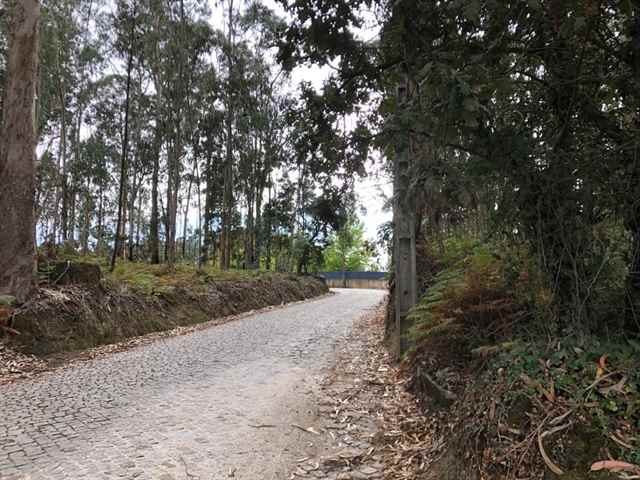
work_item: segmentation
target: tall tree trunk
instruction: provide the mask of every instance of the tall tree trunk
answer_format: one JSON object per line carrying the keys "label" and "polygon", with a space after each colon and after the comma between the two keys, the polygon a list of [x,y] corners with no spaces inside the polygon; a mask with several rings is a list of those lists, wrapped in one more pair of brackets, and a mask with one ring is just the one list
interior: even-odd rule
{"label": "tall tree trunk", "polygon": [[[163,144],[166,140],[165,123],[165,116],[163,107],[164,97],[163,84],[161,80],[161,76],[160,67],[161,63],[159,45],[156,43],[152,56],[153,60],[150,65],[153,73],[153,82],[156,92],[156,100],[155,104],[156,120],[153,148],[153,164],[151,194],[150,243],[150,262],[153,264],[160,264],[160,239],[159,235],[161,199],[159,197],[159,185],[160,157]],[[154,32],[160,34],[162,17],[161,12],[161,4],[155,2],[151,3]]]}
{"label": "tall tree trunk", "polygon": [[253,268],[254,258],[254,246],[253,242],[254,228],[254,200],[253,196],[254,190],[250,180],[247,190],[247,215],[245,233],[245,259],[244,263],[245,268]]}
{"label": "tall tree trunk", "polygon": [[129,203],[128,207],[129,211],[128,226],[128,242],[127,248],[128,252],[127,254],[129,261],[134,261],[134,245],[135,233],[136,217],[135,212],[136,206],[136,202],[138,195],[138,191],[143,180],[143,177],[136,181],[137,173],[134,171],[132,175],[132,181],[131,190],[129,196]]}
{"label": "tall tree trunk", "polygon": [[[220,258],[221,264],[220,266],[222,270],[229,270],[231,262],[231,250],[232,246],[231,237],[231,226],[233,214],[233,194],[232,190],[233,174],[233,170],[232,161],[229,157],[233,158],[231,153],[227,158],[224,174],[223,207],[221,239],[221,254]],[[231,152],[230,141],[228,144],[228,151]],[[231,135],[230,130],[227,135]]]}
{"label": "tall tree trunk", "polygon": [[0,233],[0,243],[2,250],[0,257],[0,294],[15,296],[19,302],[25,301],[34,289],[35,253],[34,237],[35,233],[34,203],[35,195],[35,152],[37,141],[35,110],[36,86],[37,82],[40,6],[38,0],[23,0],[12,4],[7,65],[7,75],[2,115],[2,126],[0,142],[0,211],[3,217]]}
{"label": "tall tree trunk", "polygon": [[151,264],[160,264],[159,233],[159,216],[158,195],[159,173],[160,154],[162,145],[162,133],[160,121],[158,119],[156,127],[154,140],[153,161],[151,203],[150,237]]}
{"label": "tall tree trunk", "polygon": [[197,156],[195,162],[195,170],[197,177],[197,192],[198,214],[198,241],[197,246],[194,253],[194,257],[197,258],[197,265],[199,269],[202,265],[200,256],[202,249],[203,240],[202,227],[202,212],[201,189],[201,178],[198,165]]}
{"label": "tall tree trunk", "polygon": [[178,194],[180,185],[179,152],[180,151],[179,142],[179,133],[177,133],[169,152],[168,162],[169,166],[169,171],[167,187],[166,233],[166,243],[165,247],[167,264],[174,265],[176,260],[176,231],[178,203]]}
{"label": "tall tree trunk", "polygon": [[183,231],[182,254],[182,258],[185,259],[186,257],[187,236],[188,222],[188,215],[190,207],[191,195],[193,183],[193,179],[195,174],[195,165],[192,174],[189,180],[188,189],[185,208],[184,210]]}
{"label": "tall tree trunk", "polygon": [[97,234],[96,245],[96,252],[98,256],[101,256],[104,250],[104,188],[101,184],[99,191],[99,202],[97,223],[96,236]]}
{"label": "tall tree trunk", "polygon": [[209,149],[207,155],[205,177],[206,175],[206,179],[205,204],[204,209],[204,223],[203,227],[204,231],[204,240],[201,252],[201,264],[206,264],[208,260],[212,249],[216,247],[214,246],[215,240],[213,230],[214,202],[214,189],[215,187],[214,176],[212,172],[212,153]]}
{"label": "tall tree trunk", "polygon": [[[267,244],[266,247],[266,257],[265,261],[266,265],[266,270],[271,271],[272,255],[272,215],[269,215],[265,231]],[[272,177],[270,172],[269,176],[268,195],[268,200],[270,207],[272,200]]]}
{"label": "tall tree trunk", "polygon": [[255,269],[259,269],[262,255],[264,231],[262,212],[264,193],[266,184],[270,171],[271,160],[270,158],[271,150],[269,146],[264,147],[264,164],[262,168],[258,173],[258,178],[255,195],[256,199],[255,224],[254,228],[255,254],[255,263],[253,267]]}
{"label": "tall tree trunk", "polygon": [[227,40],[228,82],[226,100],[226,160],[224,170],[224,185],[223,198],[221,244],[220,266],[222,270],[229,270],[231,262],[231,250],[232,246],[231,237],[231,227],[233,212],[233,142],[232,133],[234,116],[233,115],[233,66],[234,62],[233,55],[234,29],[233,9],[234,1],[228,0],[228,36]]}
{"label": "tall tree trunk", "polygon": [[[173,142],[169,151],[168,164],[169,168],[167,196],[167,224],[166,245],[167,261],[170,266],[174,266],[176,259],[176,240],[178,201],[181,179],[180,161],[182,157],[183,143],[182,135],[183,109],[186,93],[184,89],[184,59],[181,55],[178,59],[178,74],[175,95],[172,100],[173,107],[170,125],[175,126],[173,134]],[[180,21],[176,35],[177,39],[178,53],[183,49],[186,42],[185,33],[185,16],[184,1],[180,0]]]}
{"label": "tall tree trunk", "polygon": [[[626,304],[625,327],[628,331],[635,333],[640,332],[640,199],[640,161],[637,156],[637,146],[635,146],[632,158],[628,161],[627,174],[629,190],[627,203],[625,207],[625,225],[630,234],[631,241],[630,252],[630,260],[626,282]],[[640,83],[640,6],[637,2],[633,2],[633,19],[629,34],[631,41],[632,54],[627,57],[634,74],[634,78],[636,86],[634,90],[637,94]],[[636,128],[640,123],[640,114],[635,119]]]}
{"label": "tall tree trunk", "polygon": [[63,243],[68,237],[68,184],[67,175],[68,171],[67,164],[67,131],[65,105],[65,94],[62,88],[60,92],[61,112],[60,150],[59,154],[61,161],[61,188],[60,192],[61,200],[61,205],[60,224]]}
{"label": "tall tree trunk", "polygon": [[69,199],[69,203],[68,207],[69,211],[68,224],[67,231],[68,229],[67,238],[68,241],[75,242],[76,211],[77,192],[74,183],[76,183],[72,180],[72,185],[68,192]]}
{"label": "tall tree trunk", "polygon": [[135,24],[132,18],[131,36],[131,40],[129,45],[125,102],[125,119],[123,141],[121,157],[119,194],[118,205],[118,211],[115,240],[112,255],[110,267],[111,272],[115,269],[117,257],[121,248],[122,242],[123,218],[125,206],[126,196],[127,162],[129,133],[129,120],[131,81],[133,66],[133,49],[132,42]]}
{"label": "tall tree trunk", "polygon": [[[79,200],[78,192],[77,179],[72,175],[71,188],[67,193],[70,198],[70,210],[68,222],[68,231],[67,238],[74,242],[75,242],[75,231],[77,224],[76,216],[77,212],[76,207]],[[79,165],[81,161],[81,129],[84,111],[84,105],[79,105],[73,133],[73,140],[74,162]]]}
{"label": "tall tree trunk", "polygon": [[263,234],[262,215],[262,205],[264,184],[260,183],[256,192],[255,214],[254,237],[254,263],[253,268],[257,270],[260,269],[262,250],[262,238]]}
{"label": "tall tree trunk", "polygon": [[87,255],[89,251],[89,240],[91,220],[91,213],[93,209],[93,203],[91,195],[91,181],[90,177],[87,177],[84,195],[83,216],[81,234],[81,249],[83,254]]}
{"label": "tall tree trunk", "polygon": [[138,257],[140,255],[140,240],[142,224],[143,217],[142,208],[142,204],[143,196],[141,191],[138,195],[138,199],[137,218],[136,222],[135,243],[135,251]]}

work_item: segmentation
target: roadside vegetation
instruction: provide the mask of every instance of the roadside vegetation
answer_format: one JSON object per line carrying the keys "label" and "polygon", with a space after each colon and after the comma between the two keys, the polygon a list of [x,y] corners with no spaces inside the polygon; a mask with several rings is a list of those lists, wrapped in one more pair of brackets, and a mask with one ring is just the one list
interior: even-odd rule
{"label": "roadside vegetation", "polygon": [[446,438],[444,455],[432,468],[444,478],[535,478],[546,471],[568,478],[615,478],[611,472],[633,474],[640,458],[640,343],[612,323],[612,316],[624,311],[623,298],[612,304],[609,299],[616,296],[615,276],[625,275],[625,262],[614,262],[593,287],[602,315],[587,326],[559,322],[553,294],[530,253],[523,247],[477,240],[468,235],[450,237],[440,245],[426,245],[423,253],[432,269],[423,272],[425,294],[411,313],[413,349],[406,355],[405,364],[413,377],[412,388],[427,409],[449,409],[430,433],[437,438]]}
{"label": "roadside vegetation", "polygon": [[262,270],[221,270],[215,265],[208,264],[199,267],[192,263],[179,263],[173,266],[169,266],[165,264],[151,264],[140,262],[121,261],[113,271],[109,271],[109,258],[92,255],[62,255],[54,260],[40,260],[40,287],[54,286],[65,278],[59,278],[68,262],[71,269],[80,265],[95,266],[99,267],[105,283],[111,286],[117,286],[130,289],[145,294],[160,293],[165,290],[180,286],[192,288],[196,290],[212,282],[219,281],[241,281],[260,277],[267,278],[275,273]]}
{"label": "roadside vegetation", "polygon": [[57,261],[40,273],[40,284],[36,294],[25,304],[4,306],[0,311],[1,334],[0,341],[17,350],[42,356],[63,352],[83,350],[97,346],[116,343],[147,334],[215,321],[222,322],[234,315],[316,297],[327,293],[328,289],[322,280],[313,276],[302,276],[288,273],[249,271],[220,271],[217,267],[199,268],[193,265],[177,264],[173,266],[120,262],[115,270],[103,275],[99,265],[109,260],[86,257],[70,257],[65,261]]}
{"label": "roadside vegetation", "polygon": [[[312,85],[298,80],[277,61],[277,43],[286,26],[281,13],[258,2],[184,0],[179,2],[144,0],[97,2],[89,0],[37,0],[9,3],[0,20],[0,92],[4,122],[0,148],[0,208],[5,228],[1,231],[0,292],[24,303],[34,292],[34,242],[49,260],[69,256],[98,257],[103,270],[116,270],[122,261],[138,272],[136,280],[155,282],[160,267],[145,272],[133,262],[168,265],[180,275],[181,264],[193,264],[215,276],[213,264],[221,271],[245,270],[305,273],[322,270],[325,250],[358,212],[357,180],[366,175],[367,149],[336,113],[327,118]],[[322,118],[325,127],[316,129],[312,118]],[[121,270],[114,278],[135,279]]]}

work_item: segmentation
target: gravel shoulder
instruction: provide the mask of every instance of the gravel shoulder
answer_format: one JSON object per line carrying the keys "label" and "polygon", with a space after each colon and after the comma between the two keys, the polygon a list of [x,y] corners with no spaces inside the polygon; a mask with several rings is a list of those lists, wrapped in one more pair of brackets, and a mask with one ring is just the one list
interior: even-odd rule
{"label": "gravel shoulder", "polygon": [[162,338],[139,347],[70,364],[52,372],[0,387],[0,479],[97,479],[132,478],[169,480],[186,479],[284,479],[301,454],[320,454],[323,447],[316,435],[303,430],[316,416],[316,403],[322,381],[334,361],[336,342],[350,333],[354,321],[380,303],[385,291],[350,290],[320,299],[245,317],[233,322],[176,336]]}
{"label": "gravel shoulder", "polygon": [[423,414],[415,397],[407,392],[408,375],[401,369],[384,344],[385,305],[381,305],[357,320],[349,336],[340,340],[337,346],[335,364],[323,377],[320,388],[316,393],[316,416],[310,420],[309,428],[318,434],[313,440],[320,448],[299,460],[291,472],[290,479],[359,480],[414,480],[418,478],[428,478],[432,457],[437,456],[440,446],[430,440],[428,426],[431,419]]}

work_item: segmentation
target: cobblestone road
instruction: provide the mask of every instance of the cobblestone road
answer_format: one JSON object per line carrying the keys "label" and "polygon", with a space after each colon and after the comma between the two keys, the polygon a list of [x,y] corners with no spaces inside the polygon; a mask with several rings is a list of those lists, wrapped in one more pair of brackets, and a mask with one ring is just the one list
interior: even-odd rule
{"label": "cobblestone road", "polygon": [[146,346],[79,364],[27,381],[0,387],[0,479],[150,479],[155,480],[282,479],[287,465],[297,453],[296,447],[309,440],[309,435],[291,427],[291,423],[304,420],[310,408],[309,394],[321,369],[331,363],[335,341],[347,333],[358,316],[381,301],[384,291],[340,290],[337,295],[252,316],[185,336],[168,338]]}

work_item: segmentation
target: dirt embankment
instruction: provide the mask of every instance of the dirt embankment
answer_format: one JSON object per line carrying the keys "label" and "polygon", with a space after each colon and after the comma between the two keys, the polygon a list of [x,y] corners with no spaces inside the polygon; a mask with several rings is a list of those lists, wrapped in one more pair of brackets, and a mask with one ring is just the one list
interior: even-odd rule
{"label": "dirt embankment", "polygon": [[121,285],[110,285],[102,281],[96,285],[69,285],[41,289],[36,297],[12,313],[11,329],[19,333],[12,337],[11,344],[23,351],[41,356],[59,352],[85,349],[121,341],[128,338],[179,327],[201,323],[213,319],[242,313],[271,306],[308,299],[328,292],[326,285],[318,278],[289,275],[272,274],[244,280],[211,282],[193,289],[186,285],[166,288],[154,293],[141,293]]}
{"label": "dirt embankment", "polygon": [[[398,457],[398,464],[407,465],[410,471],[406,476],[388,476],[389,480],[398,478],[450,480],[543,480],[561,478],[569,480],[640,479],[640,408],[639,343],[592,333],[578,338],[569,334],[562,337],[546,333],[532,320],[536,311],[518,296],[516,288],[506,288],[496,257],[478,256],[469,258],[461,267],[449,268],[436,275],[426,293],[408,316],[413,325],[410,335],[415,345],[403,364],[403,374],[410,378],[409,389],[418,399],[426,420],[421,426],[414,444],[405,445]],[[408,439],[414,435],[414,422],[398,427]]]}

